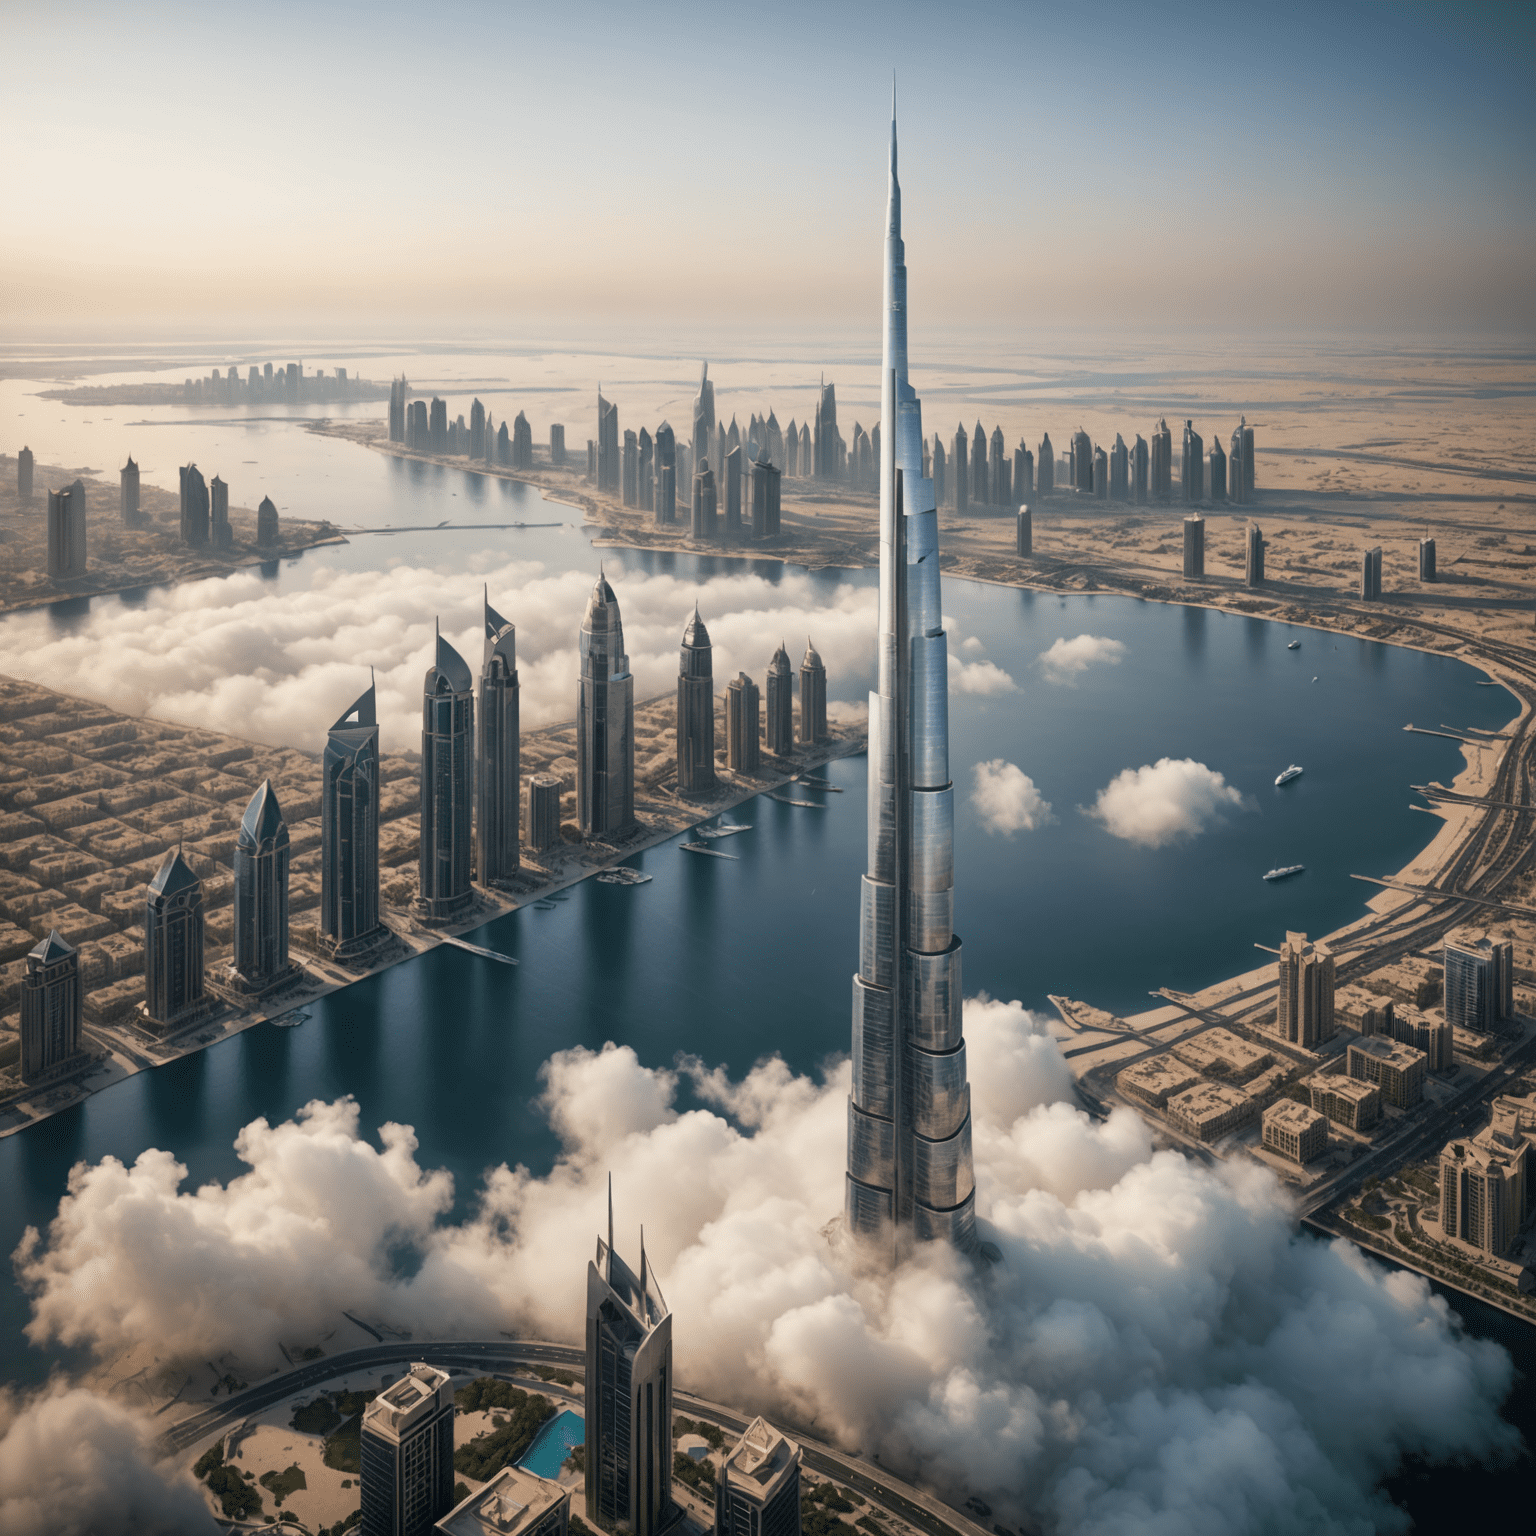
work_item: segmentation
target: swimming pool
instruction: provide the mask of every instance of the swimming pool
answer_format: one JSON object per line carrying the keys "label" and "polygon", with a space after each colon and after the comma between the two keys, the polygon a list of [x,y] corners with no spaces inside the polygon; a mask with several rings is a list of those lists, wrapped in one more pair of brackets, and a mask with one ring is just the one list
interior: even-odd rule
{"label": "swimming pool", "polygon": [[584,1443],[584,1418],[572,1410],[564,1410],[541,1428],[527,1451],[516,1465],[546,1479],[556,1480],[572,1448]]}

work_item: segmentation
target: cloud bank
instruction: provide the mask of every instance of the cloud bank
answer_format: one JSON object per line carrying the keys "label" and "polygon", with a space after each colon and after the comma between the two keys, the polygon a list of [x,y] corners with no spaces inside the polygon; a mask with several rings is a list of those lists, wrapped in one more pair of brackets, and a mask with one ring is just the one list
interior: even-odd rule
{"label": "cloud bank", "polygon": [[1126,653],[1126,647],[1121,641],[1084,633],[1071,638],[1061,637],[1037,657],[1037,664],[1045,681],[1055,685],[1075,686],[1076,679],[1091,666],[1097,664],[1118,665]]}
{"label": "cloud bank", "polygon": [[1121,771],[1099,794],[1089,813],[1114,836],[1149,848],[1160,848],[1182,837],[1195,837],[1229,810],[1241,808],[1245,802],[1240,791],[1228,784],[1221,773],[1191,759],[1162,758],[1152,764]]}
{"label": "cloud bank", "polygon": [[[47,1235],[29,1234],[15,1261],[34,1306],[32,1337],[85,1343],[105,1355],[138,1343],[206,1359],[232,1349],[247,1359],[317,1335],[348,1307],[431,1336],[501,1328],[576,1341],[581,1336],[582,1268],[604,1219],[605,1177],[613,1169],[622,1247],[632,1258],[639,1223],[676,1315],[677,1369],[693,1390],[816,1428],[948,1491],[984,1497],[1004,1519],[1092,1533],[1353,1533],[1406,1526],[1374,1488],[1404,1454],[1485,1459],[1513,1451],[1517,1437],[1496,1417],[1512,1368],[1497,1346],[1470,1341],[1420,1278],[1379,1268],[1350,1244],[1299,1238],[1280,1186],[1258,1166],[1206,1167],[1172,1151],[1154,1151],[1142,1120],[1123,1108],[1094,1123],[1070,1103],[1070,1076],[1055,1044],[1019,1004],[980,999],[966,1005],[980,1212],[1003,1260],[979,1273],[945,1249],[925,1250],[892,1272],[868,1267],[829,1224],[841,1209],[848,1064],[812,1081],[772,1059],[738,1082],[695,1061],[647,1068],[627,1046],[561,1051],[545,1066],[543,1106],[564,1147],[547,1177],[503,1166],[488,1174],[471,1218],[447,1225],[448,1179],[419,1165],[412,1133],[395,1125],[366,1140],[351,1102],[309,1105],[293,1122],[249,1125],[237,1145],[250,1170],[226,1184],[180,1189],[181,1170],[163,1153],[78,1167]],[[685,1079],[704,1107],[678,1108]],[[420,1266],[398,1264],[401,1246],[415,1248]]]}
{"label": "cloud bank", "polygon": [[977,763],[973,770],[973,787],[970,800],[987,832],[1009,836],[1019,831],[1033,831],[1053,819],[1050,803],[1044,799],[1031,778],[1015,765],[999,758]]}
{"label": "cloud bank", "polygon": [[948,679],[951,690],[960,693],[981,696],[996,696],[1016,691],[1016,685],[1011,675],[991,661],[963,662],[952,652],[948,659]]}
{"label": "cloud bank", "polygon": [[[530,729],[574,718],[579,628],[597,570],[553,572],[536,562],[508,561],[500,551],[485,550],[449,570],[401,563],[382,570],[353,571],[317,563],[306,571],[287,567],[278,588],[253,570],[153,591],[140,603],[96,602],[79,622],[62,629],[44,610],[16,614],[0,627],[0,671],[120,708],[272,744],[318,751],[326,729],[367,685],[369,666],[376,668],[384,750],[419,750],[422,680],[431,657],[434,620],[476,672],[482,655],[481,586],[488,585],[492,604],[517,626],[522,722]],[[831,590],[789,570],[776,583],[745,571],[714,577],[704,584],[626,569],[611,557],[605,565],[619,600],[638,700],[675,688],[681,634],[697,598],[710,632],[718,688],[742,669],[761,680],[782,638],[796,667],[810,634],[828,667],[830,694],[857,701],[866,693],[878,594],[872,586],[843,585]]]}

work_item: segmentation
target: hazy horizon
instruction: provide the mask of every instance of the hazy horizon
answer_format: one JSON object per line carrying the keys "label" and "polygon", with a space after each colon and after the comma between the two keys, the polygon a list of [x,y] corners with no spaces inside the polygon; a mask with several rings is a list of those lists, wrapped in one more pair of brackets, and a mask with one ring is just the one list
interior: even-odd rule
{"label": "hazy horizon", "polygon": [[0,243],[0,314],[13,335],[435,333],[686,325],[761,332],[827,325],[862,334],[879,299],[879,232],[891,69],[900,77],[903,179],[908,243],[922,257],[911,299],[924,324],[1055,330],[1345,328],[1380,333],[1530,331],[1536,321],[1536,94],[1529,89],[1536,11],[1518,6],[1300,4],[1275,13],[1211,5],[1023,4],[780,6],[769,19],[675,2],[635,11],[601,0],[577,24],[472,0],[435,9],[277,0],[232,10],[173,4],[52,8],[21,0],[0,21],[14,69],[0,123],[23,171]]}

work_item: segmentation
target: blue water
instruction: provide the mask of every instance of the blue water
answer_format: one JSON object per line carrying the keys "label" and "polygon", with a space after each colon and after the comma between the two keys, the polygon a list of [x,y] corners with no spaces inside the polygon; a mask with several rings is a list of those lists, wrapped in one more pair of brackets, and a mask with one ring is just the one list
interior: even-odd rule
{"label": "blue water", "polygon": [[541,1477],[552,1480],[557,1479],[562,1466],[573,1448],[584,1443],[584,1418],[571,1410],[565,1410],[541,1428],[529,1448],[516,1465]]}

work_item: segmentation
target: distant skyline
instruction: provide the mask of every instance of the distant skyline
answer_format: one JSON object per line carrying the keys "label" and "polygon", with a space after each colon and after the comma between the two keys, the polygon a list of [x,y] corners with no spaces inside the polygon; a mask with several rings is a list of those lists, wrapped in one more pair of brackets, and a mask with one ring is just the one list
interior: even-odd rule
{"label": "distant skyline", "polygon": [[892,67],[900,78],[909,236],[924,243],[920,306],[933,325],[1339,327],[1399,330],[1536,329],[1536,7],[1497,4],[1126,4],[787,5],[749,11],[664,1],[639,9],[602,0],[573,13],[462,1],[439,7],[272,0],[235,9],[176,3],[56,8],[14,0],[0,17],[0,41],[13,66],[0,107],[0,129],[18,171],[0,238],[0,320],[26,335],[293,331],[325,325],[397,335],[681,322],[745,331],[846,324],[877,309],[880,271],[869,255]]}

